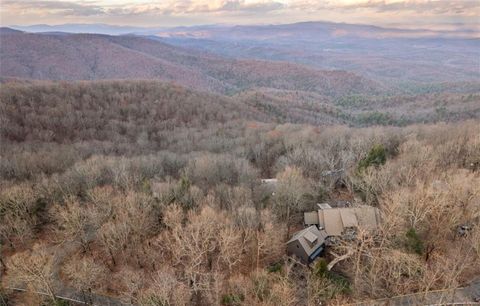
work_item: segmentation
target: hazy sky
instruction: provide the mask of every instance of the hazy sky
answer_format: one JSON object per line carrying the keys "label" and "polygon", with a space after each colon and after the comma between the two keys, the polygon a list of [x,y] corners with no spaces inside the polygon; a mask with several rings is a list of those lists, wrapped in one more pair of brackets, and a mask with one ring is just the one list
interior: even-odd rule
{"label": "hazy sky", "polygon": [[314,21],[318,20],[353,23],[361,23],[383,25],[397,24],[422,27],[445,24],[465,24],[470,27],[479,24],[480,12],[480,0],[303,0],[157,0],[151,1],[137,0],[0,0],[1,25],[25,25],[42,23],[51,24],[76,23],[104,23],[120,25],[151,26],[168,26],[221,23],[236,24],[288,23],[302,21]]}

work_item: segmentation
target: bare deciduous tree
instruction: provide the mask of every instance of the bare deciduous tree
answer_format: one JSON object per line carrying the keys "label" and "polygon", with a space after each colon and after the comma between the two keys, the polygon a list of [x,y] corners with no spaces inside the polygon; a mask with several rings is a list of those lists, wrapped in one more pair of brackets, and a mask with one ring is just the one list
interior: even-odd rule
{"label": "bare deciduous tree", "polygon": [[96,229],[94,228],[95,224],[95,212],[90,206],[85,203],[80,203],[75,197],[71,196],[66,199],[65,203],[54,206],[51,212],[52,219],[56,220],[58,226],[57,231],[62,238],[67,241],[73,241],[77,240],[81,245],[85,253],[88,249],[88,245],[94,234]]}
{"label": "bare deciduous tree", "polygon": [[277,176],[278,184],[276,188],[274,200],[275,202],[275,206],[279,214],[286,223],[287,225],[286,237],[288,237],[291,223],[291,214],[299,212],[305,203],[305,196],[309,195],[312,191],[311,183],[308,179],[304,178],[301,172],[298,168],[293,168],[289,167]]}
{"label": "bare deciduous tree", "polygon": [[15,239],[23,243],[34,237],[35,227],[38,222],[38,213],[39,207],[37,207],[35,193],[31,186],[24,184],[3,189],[0,194],[0,239],[7,241],[13,249]]}
{"label": "bare deciduous tree", "polygon": [[8,259],[7,266],[9,271],[8,280],[14,284],[25,284],[35,291],[47,293],[53,301],[57,301],[56,293],[54,271],[54,257],[48,253],[45,246],[36,245],[31,251],[26,251],[15,254]]}
{"label": "bare deciduous tree", "polygon": [[183,306],[189,305],[191,297],[191,291],[183,282],[178,281],[172,268],[166,268],[160,270],[155,273],[147,289],[142,292],[139,300],[141,305],[149,306],[160,305]]}
{"label": "bare deciduous tree", "polygon": [[87,303],[92,304],[91,297],[91,291],[103,285],[107,278],[107,269],[103,265],[96,263],[93,259],[86,257],[80,258],[73,257],[64,264],[63,271],[69,280],[73,287],[81,291],[84,296],[84,301]]}

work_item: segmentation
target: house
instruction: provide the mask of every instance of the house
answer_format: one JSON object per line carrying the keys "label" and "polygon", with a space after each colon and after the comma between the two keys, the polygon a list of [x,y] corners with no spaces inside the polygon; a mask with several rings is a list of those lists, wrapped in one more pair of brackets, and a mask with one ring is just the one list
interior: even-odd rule
{"label": "house", "polygon": [[324,230],[320,230],[315,226],[313,225],[295,233],[291,239],[287,243],[287,253],[290,255],[294,255],[298,257],[302,262],[307,263],[311,262],[317,257],[318,257],[323,250],[325,245],[325,241],[327,234]]}
{"label": "house", "polygon": [[356,207],[333,208],[326,204],[319,204],[319,208],[318,211],[308,212],[304,213],[304,223],[308,226],[316,225],[321,229],[325,230],[328,236],[340,236],[348,229],[364,228],[365,229],[374,229],[378,227],[380,218],[378,209],[374,207],[365,205]]}
{"label": "house", "polygon": [[[307,225],[318,225],[319,223],[319,213],[316,211],[312,211],[310,212],[305,212],[304,215],[304,224]],[[321,203],[316,205],[320,208],[318,209],[321,210],[332,208],[328,203]]]}
{"label": "house", "polygon": [[380,217],[378,208],[365,205],[354,207],[339,207],[333,208],[328,204],[318,204],[318,211],[304,212],[304,224],[309,227],[295,233],[291,239],[287,242],[287,252],[291,255],[296,255],[303,263],[309,263],[319,256],[327,244],[332,243],[332,239],[326,239],[331,237],[342,236],[345,238],[354,237],[355,231],[359,228],[371,230],[378,227],[380,221]]}

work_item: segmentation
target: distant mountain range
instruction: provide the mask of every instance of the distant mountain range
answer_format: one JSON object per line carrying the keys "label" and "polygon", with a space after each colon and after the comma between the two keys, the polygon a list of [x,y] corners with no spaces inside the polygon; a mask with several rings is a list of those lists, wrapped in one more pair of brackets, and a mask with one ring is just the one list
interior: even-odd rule
{"label": "distant mountain range", "polygon": [[291,62],[322,70],[341,70],[350,71],[367,78],[375,80],[385,85],[406,88],[427,83],[461,81],[480,81],[480,29],[458,27],[457,31],[388,28],[366,25],[324,22],[306,22],[281,25],[260,25],[240,26],[214,25],[168,28],[149,28],[95,24],[82,24],[15,26],[13,28],[29,32],[49,32],[90,33],[116,35],[133,34],[188,49],[192,52],[202,51],[234,59],[248,59]]}
{"label": "distant mountain range", "polygon": [[[15,25],[7,26],[10,28],[33,33],[44,32],[58,32],[79,33],[102,34],[115,35],[130,34],[155,35],[159,33],[168,35],[174,33],[192,37],[198,37],[199,31],[214,32],[227,34],[241,30],[260,30],[260,32],[250,32],[246,37],[257,36],[263,36],[268,32],[273,33],[278,30],[297,29],[309,32],[328,29],[339,30],[349,30],[351,34],[361,37],[376,34],[375,38],[395,37],[414,38],[424,37],[449,38],[480,38],[479,28],[466,27],[458,23],[454,30],[419,29],[406,29],[399,27],[382,27],[369,25],[325,22],[300,22],[302,23],[272,25],[256,25],[246,26],[214,25],[188,26],[174,27],[147,27],[125,26],[102,24],[82,24],[78,23],[54,25],[42,24],[38,24],[25,26]],[[338,32],[335,34],[342,34]]]}
{"label": "distant mountain range", "polygon": [[[211,99],[225,102],[240,108],[242,113],[255,115],[251,118],[313,124],[344,123],[359,126],[377,124],[403,125],[412,123],[462,120],[480,117],[480,47],[478,38],[410,38],[379,35],[384,29],[375,27],[325,23],[303,23],[281,26],[204,26],[156,30],[150,33],[122,34],[135,28],[116,28],[118,35],[66,33],[57,28],[41,33],[29,33],[9,28],[0,28],[0,81],[38,86],[38,81],[156,80],[175,84],[145,82],[150,91],[158,85],[173,91],[193,90],[207,105]],[[107,30],[111,30],[111,26],[103,26]]]}
{"label": "distant mountain range", "polygon": [[323,71],[292,63],[266,61],[262,60],[244,60],[230,59],[200,51],[166,44],[160,41],[138,36],[114,36],[95,34],[80,34],[58,33],[39,34],[27,33],[4,28],[0,32],[0,57],[2,62],[0,76],[44,80],[89,80],[112,79],[154,79],[173,82],[192,88],[226,94],[230,94],[256,88],[269,88],[285,90],[297,90],[315,92],[322,95],[333,96],[349,94],[374,94],[384,90],[380,84],[349,72],[341,71]]}
{"label": "distant mountain range", "polygon": [[234,58],[243,58],[277,60],[298,63],[321,69],[337,69],[351,71],[387,84],[401,86],[422,83],[460,81],[480,81],[480,31],[467,30],[455,32],[443,31],[389,29],[374,26],[312,22],[294,24],[263,26],[204,26],[170,29],[156,33],[156,37],[162,37],[163,41],[180,46],[194,48]]}
{"label": "distant mountain range", "polygon": [[49,32],[57,32],[78,33],[101,34],[114,35],[118,35],[134,33],[147,33],[153,30],[154,31],[164,30],[163,28],[159,28],[151,29],[142,27],[120,26],[104,24],[65,24],[57,25],[37,24],[35,25],[23,26],[19,26],[13,25],[8,27],[10,28],[22,31],[34,33]]}

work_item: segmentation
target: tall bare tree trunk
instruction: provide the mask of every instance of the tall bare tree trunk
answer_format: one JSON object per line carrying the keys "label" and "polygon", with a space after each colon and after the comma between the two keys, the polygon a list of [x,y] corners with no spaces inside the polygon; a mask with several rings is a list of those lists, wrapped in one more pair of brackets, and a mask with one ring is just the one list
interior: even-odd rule
{"label": "tall bare tree trunk", "polygon": [[259,234],[259,230],[257,229],[256,233],[257,247],[256,264],[256,269],[258,272],[259,266],[260,250]]}
{"label": "tall bare tree trunk", "polygon": [[288,241],[290,229],[290,205],[287,204],[287,210],[286,223],[287,221],[286,231],[285,240]]}

